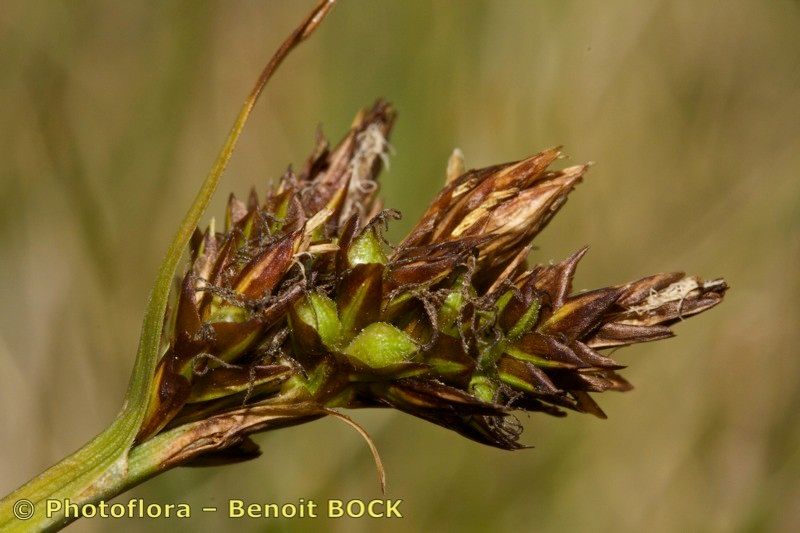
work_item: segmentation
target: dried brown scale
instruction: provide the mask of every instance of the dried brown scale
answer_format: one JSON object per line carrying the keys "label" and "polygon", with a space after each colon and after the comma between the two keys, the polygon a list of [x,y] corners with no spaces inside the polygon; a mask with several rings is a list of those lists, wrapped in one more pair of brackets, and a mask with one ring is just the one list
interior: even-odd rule
{"label": "dried brown scale", "polygon": [[258,424],[236,427],[244,405],[277,413],[302,421],[320,417],[331,408],[389,407],[406,412],[497,448],[517,449],[522,428],[512,412],[525,411],[564,416],[564,409],[606,416],[590,394],[632,388],[617,372],[625,367],[603,350],[673,336],[668,326],[719,304],[727,287],[722,280],[707,282],[678,273],[659,274],[630,283],[573,294],[572,280],[586,247],[554,265],[526,265],[532,239],[543,229],[587,171],[588,165],[550,170],[562,153],[558,147],[516,162],[451,175],[462,163],[448,163],[448,181],[421,219],[395,249],[384,240],[385,227],[400,213],[382,209],[376,178],[386,161],[395,111],[382,100],[357,115],[344,139],[333,148],[319,132],[312,154],[296,175],[290,168],[260,201],[253,190],[245,203],[230,195],[222,233],[210,227],[192,238],[191,265],[182,279],[167,349],[156,373],[157,384],[139,441],[174,426],[211,419],[224,420],[228,438],[211,429],[202,450],[232,449],[214,459],[233,461],[255,455],[246,435],[265,427]]}

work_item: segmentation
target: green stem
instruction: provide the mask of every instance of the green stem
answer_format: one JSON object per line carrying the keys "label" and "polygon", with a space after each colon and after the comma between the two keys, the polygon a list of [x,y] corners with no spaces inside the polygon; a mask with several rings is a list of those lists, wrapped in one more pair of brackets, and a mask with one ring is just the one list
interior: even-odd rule
{"label": "green stem", "polygon": [[[54,529],[66,523],[61,519],[43,519],[42,506],[49,500],[91,501],[106,495],[115,495],[155,474],[146,468],[150,460],[138,459],[143,468],[134,468],[133,463],[136,450],[142,447],[131,448],[147,411],[153,389],[152,381],[161,345],[163,319],[172,282],[184,250],[224,171],[253,108],[268,81],[292,49],[303,41],[316,29],[332,7],[334,0],[322,0],[283,43],[263,70],[250,94],[246,99],[222,148],[173,239],[156,278],[144,317],[136,359],[122,410],[110,426],[82,448],[36,477],[0,501],[0,531],[30,531]],[[37,510],[28,521],[22,521],[15,517],[15,506],[21,500],[29,501]],[[157,449],[144,448],[155,454]]]}
{"label": "green stem", "polygon": [[[259,405],[233,411],[179,427],[158,435],[130,450],[125,468],[115,466],[100,475],[94,483],[86,488],[68,484],[59,485],[61,478],[48,473],[73,468],[74,458],[89,456],[94,441],[3,500],[3,515],[0,519],[0,530],[5,532],[54,531],[64,527],[78,518],[74,513],[65,514],[66,501],[82,506],[108,500],[153,477],[185,463],[204,453],[221,450],[237,444],[248,434],[306,422],[331,414],[314,402],[276,405]],[[33,507],[32,515],[24,519],[14,514],[29,510],[31,506],[15,507],[14,503],[27,500]],[[58,490],[48,494],[42,491],[35,481],[41,478],[47,481],[47,486],[58,486]]]}

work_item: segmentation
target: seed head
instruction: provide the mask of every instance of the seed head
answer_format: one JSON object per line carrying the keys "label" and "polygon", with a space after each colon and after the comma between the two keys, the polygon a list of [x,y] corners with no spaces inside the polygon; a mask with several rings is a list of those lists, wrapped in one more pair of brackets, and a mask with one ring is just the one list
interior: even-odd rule
{"label": "seed head", "polygon": [[[387,102],[380,101],[358,114],[345,138],[332,148],[322,134],[299,173],[289,168],[261,201],[253,190],[245,202],[231,195],[222,229],[212,224],[193,238],[191,259],[168,317],[169,328],[148,414],[139,436],[140,442],[170,426],[277,405],[293,424],[330,414],[332,408],[387,407],[406,412],[486,444],[505,449],[519,448],[521,427],[513,416],[514,411],[538,411],[562,417],[569,410],[606,416],[590,394],[632,388],[618,372],[624,367],[603,350],[672,336],[670,325],[719,304],[728,286],[722,280],[706,281],[679,273],[658,274],[634,282],[578,293],[572,291],[572,278],[586,247],[557,264],[527,265],[532,239],[543,229],[587,171],[587,164],[551,170],[562,151],[556,147],[516,162],[464,172],[463,157],[456,152],[448,164],[447,183],[418,222],[395,249],[382,239],[386,224],[400,214],[380,207],[377,176],[388,161],[394,110]],[[241,447],[241,458],[253,457],[253,444],[243,438],[265,425],[232,426],[238,438],[217,447]]]}

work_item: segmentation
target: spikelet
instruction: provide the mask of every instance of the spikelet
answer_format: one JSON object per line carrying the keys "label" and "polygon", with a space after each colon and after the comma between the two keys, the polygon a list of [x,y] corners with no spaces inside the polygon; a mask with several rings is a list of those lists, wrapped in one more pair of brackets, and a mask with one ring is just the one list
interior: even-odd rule
{"label": "spikelet", "polygon": [[[624,367],[603,350],[672,336],[671,325],[720,303],[727,287],[723,280],[706,281],[679,273],[658,274],[634,282],[580,293],[572,292],[572,278],[586,247],[555,265],[527,265],[532,239],[543,229],[587,171],[587,164],[552,170],[562,151],[556,147],[519,161],[465,172],[460,151],[449,162],[445,186],[405,239],[392,249],[383,240],[385,225],[399,213],[380,209],[377,175],[388,162],[390,135],[396,112],[382,100],[357,115],[345,137],[333,148],[320,133],[311,156],[297,173],[290,168],[261,200],[253,190],[245,201],[230,195],[223,228],[210,227],[194,235],[191,260],[167,323],[172,324],[158,368],[150,408],[138,437],[140,442],[169,427],[208,418],[247,407],[278,406],[296,423],[316,418],[333,408],[388,407],[412,414],[480,442],[503,449],[519,449],[520,426],[512,416],[515,410],[538,411],[561,417],[569,410],[606,417],[591,394],[632,388],[618,372]],[[253,457],[253,443],[238,438],[225,460]],[[239,438],[255,430],[241,427]]]}

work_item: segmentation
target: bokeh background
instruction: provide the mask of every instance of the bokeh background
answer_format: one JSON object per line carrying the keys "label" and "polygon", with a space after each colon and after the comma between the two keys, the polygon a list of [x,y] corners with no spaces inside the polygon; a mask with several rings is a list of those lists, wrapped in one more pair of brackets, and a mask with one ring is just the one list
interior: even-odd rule
{"label": "bokeh background", "polygon": [[[382,179],[387,205],[402,210],[406,217],[391,228],[395,238],[410,226],[442,183],[447,155],[458,145],[471,168],[519,158],[562,143],[572,162],[597,162],[561,213],[538,239],[537,262],[562,258],[586,242],[592,245],[578,272],[576,289],[614,284],[659,271],[682,269],[708,277],[724,275],[733,288],[721,307],[677,327],[678,338],[619,352],[635,391],[600,398],[609,420],[573,414],[563,421],[536,415],[525,420],[525,440],[537,448],[513,453],[485,448],[415,419],[387,412],[354,413],[374,435],[388,469],[390,497],[403,499],[403,520],[227,520],[196,511],[237,497],[254,503],[380,497],[370,456],[357,434],[331,419],[258,437],[266,454],[257,461],[226,468],[175,470],[121,497],[193,504],[195,516],[188,521],[83,520],[71,531],[144,530],[331,531],[797,531],[800,527],[800,280],[800,3],[785,1],[402,1],[344,0],[316,35],[285,63],[257,109],[209,214],[220,214],[229,189],[244,194],[305,159],[319,122],[332,139],[343,134],[356,110],[383,95],[399,108],[391,170]],[[0,493],[8,492],[100,431],[118,411],[131,366],[147,292],[168,241],[264,61],[312,3],[303,1],[0,1]]]}

